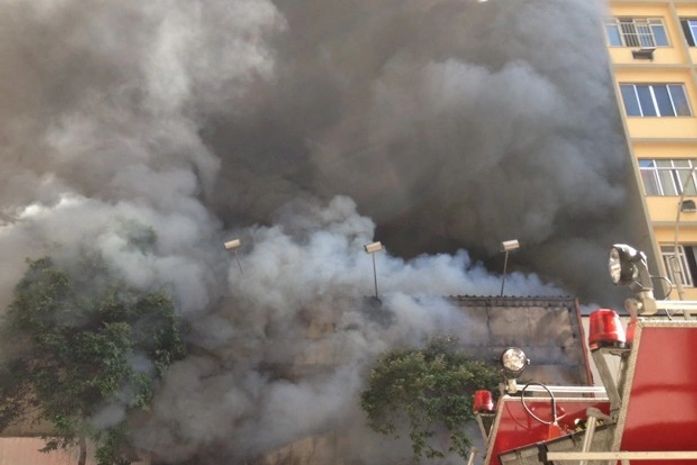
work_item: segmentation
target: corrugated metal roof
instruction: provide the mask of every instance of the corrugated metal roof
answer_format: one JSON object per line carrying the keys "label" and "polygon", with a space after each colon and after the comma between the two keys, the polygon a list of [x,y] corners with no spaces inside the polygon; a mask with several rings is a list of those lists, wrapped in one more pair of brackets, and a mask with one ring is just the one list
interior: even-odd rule
{"label": "corrugated metal roof", "polygon": [[450,295],[450,299],[467,306],[474,305],[496,306],[517,307],[539,306],[546,307],[554,307],[562,305],[571,308],[575,308],[577,304],[575,297],[571,296],[494,296],[472,295]]}

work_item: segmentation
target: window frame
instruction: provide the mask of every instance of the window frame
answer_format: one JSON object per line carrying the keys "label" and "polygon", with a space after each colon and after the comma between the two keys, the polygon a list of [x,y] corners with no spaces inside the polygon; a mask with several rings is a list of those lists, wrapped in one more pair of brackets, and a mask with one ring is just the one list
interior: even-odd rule
{"label": "window frame", "polygon": [[660,253],[669,278],[675,287],[676,282],[673,264],[677,262],[680,268],[678,271],[681,277],[680,284],[685,287],[695,288],[695,270],[691,268],[687,255],[686,246],[691,250],[689,252],[694,258],[696,245],[684,243],[678,244],[677,255],[676,255],[674,243],[660,243],[659,246]]}
{"label": "window frame", "polygon": [[[697,47],[697,36],[695,33],[697,29],[697,17],[680,17],[679,20],[681,24],[681,28],[684,36],[688,30],[691,37],[685,37],[688,47]],[[689,23],[694,23],[695,29],[693,31],[693,26]],[[685,24],[682,23],[685,22],[687,26],[687,31],[685,28]]]}
{"label": "window frame", "polygon": [[674,264],[676,261],[679,265],[680,280],[682,287],[694,287],[694,282],[691,275],[687,261],[684,248],[682,244],[678,244],[678,251],[676,256],[674,244],[660,244],[660,253],[669,278],[674,286],[677,282]]}
{"label": "window frame", "polygon": [[[693,114],[685,83],[675,82],[658,83],[654,82],[620,82],[620,93],[623,102],[626,117],[657,118],[667,118],[692,117]],[[664,88],[665,86],[674,115],[662,115],[659,107],[654,88],[659,86]],[[635,98],[639,108],[640,115],[632,115],[628,114],[627,107],[622,90],[622,86],[632,86]],[[680,86],[687,105],[688,115],[680,115],[678,113],[674,98],[671,91],[670,86]],[[645,110],[642,106],[641,100],[639,95],[638,86],[647,86],[655,114],[656,115],[645,115]]]}
{"label": "window frame", "polygon": [[[672,44],[670,38],[666,25],[662,17],[654,16],[649,17],[610,17],[605,19],[604,26],[607,46],[617,48],[671,48]],[[666,45],[658,45],[654,31],[651,24],[658,24],[662,27],[666,41]],[[608,26],[614,26],[619,34],[621,45],[614,45],[610,43],[610,38],[607,30]],[[628,45],[626,35],[634,35],[639,45]],[[641,44],[641,36],[650,37],[653,45],[645,46]],[[626,24],[631,23],[634,33],[627,33],[623,31],[622,23]],[[650,34],[640,33],[638,26],[646,27]]]}
{"label": "window frame", "polygon": [[[693,167],[697,166],[697,158],[677,158],[673,159],[663,158],[639,158],[639,169],[645,196],[650,197],[676,197],[681,195],[684,190],[684,184],[688,182],[687,177],[684,183],[680,175],[684,172],[690,173]],[[643,176],[644,172],[650,172],[658,189],[659,194],[649,194]],[[666,187],[664,187],[663,179],[659,173],[669,171],[669,176],[676,193],[674,194],[670,193],[666,194]],[[696,192],[697,190],[697,172],[692,173],[692,181],[690,185]],[[658,166],[657,161],[670,161],[670,166]],[[647,161],[652,162],[652,166],[646,167],[641,166],[641,161]],[[687,166],[676,166],[676,162],[687,162]],[[687,194],[691,196],[697,196],[697,192]]]}

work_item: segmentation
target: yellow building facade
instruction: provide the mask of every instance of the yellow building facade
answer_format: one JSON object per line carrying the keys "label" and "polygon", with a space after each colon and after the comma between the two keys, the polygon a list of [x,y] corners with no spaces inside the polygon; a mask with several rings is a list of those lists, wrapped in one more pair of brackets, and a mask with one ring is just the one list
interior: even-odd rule
{"label": "yellow building facade", "polygon": [[[659,272],[682,284],[683,299],[697,300],[697,168],[697,0],[609,0],[609,13],[604,22],[604,31],[614,78],[614,84],[635,173],[642,195],[642,201],[652,235],[655,257],[662,257],[658,264]],[[670,298],[679,298],[675,285]],[[678,227],[676,249],[676,222]]]}

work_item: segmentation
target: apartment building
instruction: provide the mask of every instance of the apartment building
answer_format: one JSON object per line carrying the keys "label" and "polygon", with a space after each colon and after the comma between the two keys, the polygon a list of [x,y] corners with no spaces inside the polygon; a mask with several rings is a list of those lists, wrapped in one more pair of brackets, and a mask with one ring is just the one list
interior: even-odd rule
{"label": "apartment building", "polygon": [[[637,180],[641,187],[642,201],[653,238],[654,254],[662,259],[658,265],[659,271],[681,287],[684,299],[697,300],[697,172],[697,13],[697,0],[609,0],[609,16],[605,18],[604,28],[619,106]],[[670,298],[678,298],[678,289],[674,289]]]}

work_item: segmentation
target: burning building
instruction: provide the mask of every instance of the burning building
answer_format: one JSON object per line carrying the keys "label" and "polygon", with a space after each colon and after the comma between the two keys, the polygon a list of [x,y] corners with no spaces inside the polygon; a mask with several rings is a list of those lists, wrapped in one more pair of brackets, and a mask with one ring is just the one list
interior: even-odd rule
{"label": "burning building", "polygon": [[[460,345],[465,352],[475,358],[497,363],[505,349],[509,347],[520,347],[535,361],[526,372],[521,382],[528,380],[550,384],[586,385],[592,382],[580,312],[576,299],[566,297],[509,297],[453,296],[449,300],[465,318],[465,326],[451,328],[452,333],[461,336]],[[325,432],[295,441],[257,459],[256,463],[263,465],[298,464],[309,465],[323,465],[329,463],[339,465],[356,463],[355,458],[356,443],[340,428],[336,431]],[[333,357],[324,359],[324,364],[334,365],[338,358]],[[393,438],[385,438],[387,448]],[[330,338],[331,329],[323,335]],[[315,332],[308,327],[310,334]]]}
{"label": "burning building", "polygon": [[[511,346],[521,347],[536,360],[524,378],[548,383],[582,385],[592,381],[586,352],[579,308],[575,300],[568,297],[507,297],[455,296],[447,299],[447,304],[452,305],[459,319],[451,321],[450,333],[460,336],[461,347],[471,356],[496,363],[504,349]],[[246,462],[265,465],[288,464],[320,465],[329,463],[338,464],[363,463],[381,447],[391,448],[392,438],[379,438],[354,423],[363,419],[350,414],[308,432],[305,437],[292,439],[259,453],[256,457],[245,457]],[[336,346],[337,331],[341,331],[340,316],[328,314],[323,318],[305,319],[299,326],[303,329],[295,334],[296,341],[284,340],[284,346],[307,347],[304,352],[294,354],[291,361],[268,363],[262,368],[268,373],[272,373],[278,383],[292,383],[296,385],[315,383],[320,379],[356,362],[346,351],[346,346]],[[368,317],[382,325],[391,314],[370,300],[364,300]],[[241,458],[222,454],[218,449],[209,458],[205,455],[198,460],[210,460],[214,457],[234,463]],[[328,407],[321,395],[310,408],[320,409]],[[286,407],[295,412],[296,418],[304,415],[301,406],[291,404]],[[390,463],[397,458],[387,458],[393,454],[382,452],[383,459]],[[161,458],[154,463],[168,463],[166,459]],[[401,458],[408,459],[408,453]]]}

